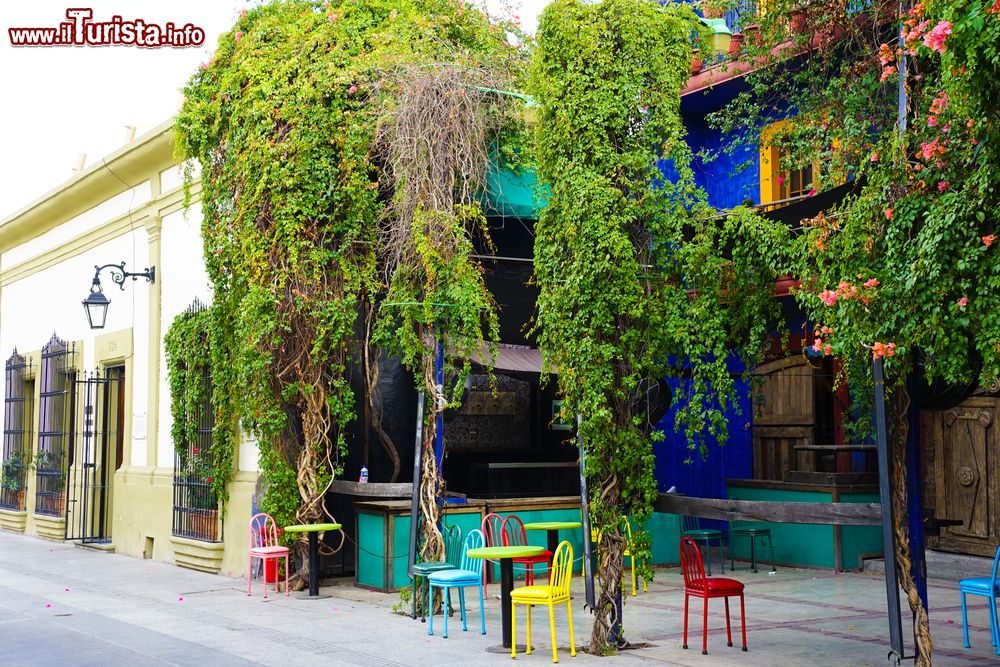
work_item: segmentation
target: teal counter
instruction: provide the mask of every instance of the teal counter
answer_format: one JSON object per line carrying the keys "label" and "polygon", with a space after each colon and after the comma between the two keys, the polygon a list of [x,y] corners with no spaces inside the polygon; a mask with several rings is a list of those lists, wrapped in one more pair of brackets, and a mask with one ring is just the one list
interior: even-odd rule
{"label": "teal counter", "polygon": [[[758,522],[740,522],[740,526],[769,528],[774,542],[774,557],[779,564],[831,568],[839,570],[860,568],[861,558],[883,554],[881,526],[852,526]],[[880,501],[877,488],[866,486],[851,487],[810,485],[758,480],[727,480],[727,498],[738,500],[833,503],[876,503]],[[730,545],[736,558],[749,561],[750,553],[749,539],[743,538]],[[762,554],[758,545],[758,560],[767,559],[766,545]]]}

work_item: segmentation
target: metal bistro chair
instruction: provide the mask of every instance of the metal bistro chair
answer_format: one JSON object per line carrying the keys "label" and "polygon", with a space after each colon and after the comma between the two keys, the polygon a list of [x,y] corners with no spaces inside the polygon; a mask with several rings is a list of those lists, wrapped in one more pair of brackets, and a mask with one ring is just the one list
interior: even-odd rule
{"label": "metal bistro chair", "polygon": [[[485,546],[490,547],[503,545],[503,518],[495,513],[489,513],[482,520],[481,527],[485,541]],[[491,564],[483,568],[484,596],[488,598],[488,582],[492,577],[493,573]]]}
{"label": "metal bistro chair", "polygon": [[708,576],[712,576],[711,563],[711,543],[714,539],[718,541],[718,550],[720,565],[720,570],[724,575],[723,535],[723,531],[716,529],[701,529],[699,517],[687,516],[683,516],[683,536],[691,537],[696,543],[704,543],[707,556],[707,572]]}
{"label": "metal bistro chair", "polygon": [[[262,562],[262,573],[265,600],[268,596],[267,589],[266,563],[270,560],[285,559],[285,582],[286,596],[289,595],[288,582],[288,565],[289,549],[278,543],[276,523],[270,515],[265,513],[259,513],[252,517],[249,524],[249,551],[247,579],[248,583],[247,592],[248,596],[252,595],[253,563],[256,558]],[[279,593],[279,582],[275,580],[275,592]]]}
{"label": "metal bistro chair", "polygon": [[997,578],[1000,561],[1000,546],[998,546],[992,565],[992,573],[990,578],[970,578],[959,581],[959,586],[961,594],[962,615],[964,639],[964,648],[971,648],[968,625],[966,595],[982,595],[988,599],[992,642],[997,655],[1000,655],[1000,626],[996,606],[996,598],[1000,596],[1000,583]]}
{"label": "metal bistro chair", "polygon": [[696,543],[690,536],[684,536],[681,541],[680,550],[682,570],[685,585],[683,642],[682,648],[687,649],[689,599],[693,596],[703,598],[703,655],[707,655],[708,602],[710,598],[722,597],[725,601],[727,640],[728,646],[732,646],[730,615],[728,598],[735,596],[740,597],[742,637],[742,650],[747,652],[744,594],[744,584],[734,579],[719,577],[706,577],[700,552]]}
{"label": "metal bistro chair", "polygon": [[750,542],[750,549],[751,569],[754,573],[758,573],[757,564],[757,554],[756,543],[758,539],[766,538],[768,543],[771,565],[770,574],[776,573],[773,545],[773,539],[769,528],[764,528],[744,526],[733,524],[730,529],[729,552],[731,563],[731,571],[734,570],[734,545],[736,537],[747,537]]}
{"label": "metal bistro chair", "polygon": [[[511,514],[504,519],[502,528],[503,546],[527,546],[527,537],[522,520],[516,515]],[[518,557],[513,559],[513,563],[525,566],[525,584],[534,585],[534,575],[533,571],[536,564],[544,563],[548,569],[547,576],[551,574],[551,560],[553,556],[552,552],[546,550],[537,555],[525,557]]]}
{"label": "metal bistro chair", "polygon": [[[411,618],[416,620],[416,602],[418,594],[425,598],[428,585],[428,576],[434,572],[457,568],[459,560],[462,541],[461,529],[455,525],[446,527],[444,534],[445,552],[445,561],[439,562],[423,562],[414,564],[411,579],[411,595],[412,607]],[[428,609],[424,606],[421,613],[421,622],[425,621]],[[416,581],[418,577],[422,579],[421,587],[418,592]]]}
{"label": "metal bistro chair", "polygon": [[[478,587],[481,622],[481,634],[486,634],[484,611],[482,571],[485,559],[468,557],[468,551],[484,547],[484,534],[478,529],[473,529],[466,535],[460,568],[433,572],[428,575],[429,589],[424,601],[424,609],[427,609],[435,587],[444,588],[444,638],[448,638],[448,609],[450,605],[450,588],[458,588],[463,631],[467,631],[467,619],[464,590],[467,587]],[[428,635],[433,635],[433,614],[429,614]]]}
{"label": "metal bistro chair", "polygon": [[[631,567],[631,586],[632,596],[636,596],[637,583],[636,572],[636,559],[632,552],[633,548],[633,542],[631,526],[630,522],[627,516],[622,516],[622,522],[626,538],[626,546],[623,555],[624,558],[629,558]],[[642,588],[644,593],[648,591],[648,583],[644,577]]]}
{"label": "metal bistro chair", "polygon": [[537,605],[546,605],[549,609],[550,629],[551,633],[553,662],[558,663],[554,609],[554,605],[566,602],[570,640],[570,654],[575,657],[576,653],[572,617],[572,608],[570,596],[570,589],[572,577],[573,557],[572,545],[567,541],[563,541],[558,546],[554,554],[550,577],[548,585],[531,585],[514,589],[511,594],[511,657],[516,659],[517,639],[516,609],[518,604],[526,606],[526,654],[532,653],[531,638],[531,607]]}

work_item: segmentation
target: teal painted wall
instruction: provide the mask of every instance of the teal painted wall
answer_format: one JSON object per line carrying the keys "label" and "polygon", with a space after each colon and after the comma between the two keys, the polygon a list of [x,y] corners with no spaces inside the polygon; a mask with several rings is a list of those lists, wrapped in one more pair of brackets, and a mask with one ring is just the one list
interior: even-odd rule
{"label": "teal painted wall", "polygon": [[385,590],[384,542],[387,528],[382,514],[371,514],[360,512],[357,515],[357,535],[358,549],[356,571],[356,583],[360,585]]}
{"label": "teal painted wall", "polygon": [[[775,559],[780,563],[835,568],[834,534],[833,525],[776,523],[763,522],[740,522],[740,526],[770,528],[774,546]],[[833,497],[830,493],[818,492],[728,487],[728,498],[743,500],[830,503]],[[731,546],[736,559],[750,559],[749,538],[740,538]],[[763,554],[758,553],[758,562],[770,556],[765,545]],[[758,540],[758,551],[765,542]]]}
{"label": "teal painted wall", "polygon": [[[841,526],[842,564],[845,569],[851,569],[860,568],[860,555],[883,554],[883,542],[881,526]],[[874,492],[864,494],[842,494],[840,501],[847,503],[880,503],[880,496]]]}

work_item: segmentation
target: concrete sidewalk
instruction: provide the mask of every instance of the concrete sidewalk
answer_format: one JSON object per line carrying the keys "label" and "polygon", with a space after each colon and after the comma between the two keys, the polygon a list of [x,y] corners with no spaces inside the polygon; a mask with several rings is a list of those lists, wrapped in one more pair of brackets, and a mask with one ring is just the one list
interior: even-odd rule
{"label": "concrete sidewalk", "polygon": [[[499,601],[487,600],[487,636],[478,634],[478,605],[470,605],[469,632],[463,632],[457,615],[450,622],[450,639],[443,640],[438,617],[433,638],[426,635],[427,626],[390,611],[400,596],[367,592],[343,580],[322,588],[334,597],[312,602],[279,595],[264,601],[258,587],[251,599],[245,595],[245,581],[195,572],[162,563],[103,553],[0,531],[0,665],[283,665],[511,665],[510,657],[485,651],[500,643]],[[710,601],[709,656],[700,655],[700,615],[692,608],[690,650],[681,649],[683,587],[677,569],[660,570],[649,591],[626,601],[626,633],[631,641],[647,643],[647,648],[625,651],[609,660],[582,653],[570,658],[564,610],[557,610],[560,663],[585,665],[638,663],[708,667],[727,665],[774,667],[796,666],[851,667],[888,665],[884,580],[867,575],[780,568],[776,575],[751,573],[741,564],[733,576],[747,583],[748,653],[739,651],[738,603],[734,610],[734,647],[726,647],[722,600]],[[933,582],[929,590],[936,665],[1000,665],[991,649],[985,598],[970,598],[971,649],[963,649],[959,597],[954,583]],[[545,612],[534,616],[534,655],[518,657],[516,664],[551,664],[551,647]],[[582,607],[581,579],[576,579],[574,609],[578,648],[587,645],[591,619]]]}

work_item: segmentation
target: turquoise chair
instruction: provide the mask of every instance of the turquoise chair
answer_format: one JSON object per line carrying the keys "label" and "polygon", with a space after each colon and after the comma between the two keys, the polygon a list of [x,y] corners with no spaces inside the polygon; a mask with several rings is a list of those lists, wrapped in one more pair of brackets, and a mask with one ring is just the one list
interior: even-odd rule
{"label": "turquoise chair", "polygon": [[1000,562],[1000,546],[998,546],[994,559],[992,569],[992,574],[990,578],[972,578],[961,580],[959,584],[961,594],[962,616],[965,648],[971,648],[968,630],[966,595],[978,595],[986,597],[989,602],[991,632],[992,644],[996,650],[996,654],[1000,656],[1000,630],[995,599],[1000,596],[1000,590],[997,579],[998,569]]}
{"label": "turquoise chair", "polygon": [[[427,577],[433,572],[458,568],[459,557],[462,541],[461,529],[457,526],[447,526],[444,531],[445,555],[445,561],[439,562],[423,562],[414,564],[411,576],[411,593],[412,609],[411,618],[416,620],[416,600],[419,592],[425,599],[428,585]],[[427,608],[423,607],[421,615],[421,622],[424,622],[427,615]],[[421,590],[418,591],[416,581],[418,577],[422,579]]]}
{"label": "turquoise chair", "polygon": [[[467,620],[464,591],[465,587],[477,587],[479,600],[481,623],[481,633],[486,635],[483,597],[484,597],[482,576],[485,559],[468,557],[468,550],[482,548],[486,542],[482,531],[475,529],[466,535],[460,568],[433,572],[428,577],[430,591],[424,601],[424,608],[427,609],[435,587],[444,589],[444,605],[446,610],[450,605],[450,588],[458,588],[463,631],[467,631]],[[444,638],[448,638],[448,614],[444,612]],[[428,634],[433,636],[433,614],[430,614]]]}

